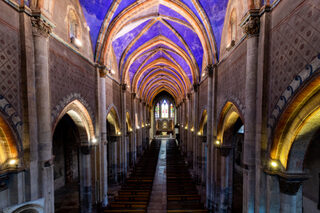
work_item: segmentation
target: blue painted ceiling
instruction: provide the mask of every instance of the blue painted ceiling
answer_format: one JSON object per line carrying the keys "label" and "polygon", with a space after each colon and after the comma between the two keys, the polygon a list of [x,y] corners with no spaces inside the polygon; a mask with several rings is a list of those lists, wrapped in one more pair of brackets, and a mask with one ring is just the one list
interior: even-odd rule
{"label": "blue painted ceiling", "polygon": [[[146,82],[150,84],[150,89],[156,88],[169,87],[173,91],[180,95],[186,95],[186,91],[190,88],[194,82],[200,81],[201,73],[205,66],[204,59],[208,51],[213,51],[216,57],[218,57],[222,32],[228,0],[180,0],[183,10],[192,15],[186,18],[179,10],[170,8],[160,0],[154,3],[147,11],[141,11],[141,14],[128,14],[130,21],[119,29],[112,38],[111,44],[113,53],[118,64],[118,70],[121,76],[127,74],[131,84],[135,83],[137,89],[145,90]],[[90,31],[92,41],[92,45],[96,54],[96,60],[100,60],[101,54],[97,53],[99,46],[96,45],[102,42],[101,38],[108,27],[117,22],[118,18],[124,16],[130,9],[138,5],[142,1],[130,0],[115,1],[107,0],[80,0]],[[207,38],[210,44],[204,50],[203,38]],[[178,86],[174,85],[167,85],[170,82],[177,82]],[[200,26],[196,30],[194,23]],[[199,29],[204,29],[200,33]],[[158,78],[158,82],[153,80]],[[150,94],[149,90],[146,95]]]}

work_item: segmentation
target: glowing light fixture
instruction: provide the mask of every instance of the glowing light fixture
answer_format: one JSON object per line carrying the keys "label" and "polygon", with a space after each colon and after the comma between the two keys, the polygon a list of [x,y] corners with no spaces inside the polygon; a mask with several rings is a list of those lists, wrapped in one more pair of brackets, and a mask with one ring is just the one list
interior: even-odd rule
{"label": "glowing light fixture", "polygon": [[97,139],[95,138],[92,139],[92,144],[96,144],[97,143]]}
{"label": "glowing light fixture", "polygon": [[216,140],[215,143],[216,146],[220,146],[221,145],[221,141],[220,140]]}
{"label": "glowing light fixture", "polygon": [[277,169],[279,166],[278,162],[274,160],[271,160],[270,163],[271,168],[273,169]]}
{"label": "glowing light fixture", "polygon": [[192,132],[194,132],[194,127],[193,127],[189,130]]}
{"label": "glowing light fixture", "polygon": [[197,134],[199,136],[201,136],[201,132],[199,130]]}
{"label": "glowing light fixture", "polygon": [[10,166],[14,166],[17,165],[18,161],[17,159],[10,159],[8,163]]}
{"label": "glowing light fixture", "polygon": [[82,42],[78,39],[77,38],[73,38],[74,43],[77,47],[81,47],[82,46]]}
{"label": "glowing light fixture", "polygon": [[115,72],[112,68],[110,71],[113,76],[115,73]]}
{"label": "glowing light fixture", "polygon": [[120,135],[121,135],[121,131],[118,131],[117,134]]}

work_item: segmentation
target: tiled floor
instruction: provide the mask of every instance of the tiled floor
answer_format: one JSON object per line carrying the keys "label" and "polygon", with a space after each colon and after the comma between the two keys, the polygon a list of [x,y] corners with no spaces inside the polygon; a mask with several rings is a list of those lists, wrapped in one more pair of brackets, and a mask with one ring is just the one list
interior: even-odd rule
{"label": "tiled floor", "polygon": [[167,141],[166,139],[162,139],[161,144],[157,167],[154,179],[151,197],[149,203],[148,212],[153,213],[158,213],[167,212],[167,204],[166,175],[166,145]]}

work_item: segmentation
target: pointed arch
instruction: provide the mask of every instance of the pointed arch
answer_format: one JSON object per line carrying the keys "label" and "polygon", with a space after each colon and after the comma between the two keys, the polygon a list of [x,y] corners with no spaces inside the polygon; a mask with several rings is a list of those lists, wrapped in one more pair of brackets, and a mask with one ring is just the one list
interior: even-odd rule
{"label": "pointed arch", "polygon": [[204,128],[207,122],[207,111],[205,108],[202,113],[199,126],[199,130],[198,134],[201,135],[203,135],[204,131],[205,133],[206,131]]}
{"label": "pointed arch", "polygon": [[[220,114],[219,122],[217,128],[217,140],[218,140],[222,143],[220,144],[224,144],[225,133],[228,132],[232,131],[234,127],[238,121],[241,121],[242,124],[244,124],[244,121],[238,108],[234,103],[228,101],[223,108]],[[228,140],[225,142],[228,143]],[[227,144],[230,145],[232,144]]]}
{"label": "pointed arch", "polygon": [[78,100],[74,100],[65,107],[61,112],[56,120],[55,124],[54,122],[53,133],[57,125],[64,115],[68,114],[74,122],[78,128],[80,136],[81,143],[86,144],[87,144],[91,143],[94,138],[95,140],[94,128],[92,120],[88,111],[84,105]]}
{"label": "pointed arch", "polygon": [[114,133],[119,134],[117,133],[121,132],[120,117],[118,112],[117,109],[114,104],[113,104],[109,105],[109,106],[107,110],[107,116],[106,118],[108,122],[114,126],[116,132]]}

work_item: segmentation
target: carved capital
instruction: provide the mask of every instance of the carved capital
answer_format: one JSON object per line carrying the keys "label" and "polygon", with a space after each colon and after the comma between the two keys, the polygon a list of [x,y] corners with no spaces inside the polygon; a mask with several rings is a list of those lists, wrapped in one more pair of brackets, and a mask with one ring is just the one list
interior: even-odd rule
{"label": "carved capital", "polygon": [[100,78],[102,78],[106,77],[108,72],[106,66],[105,65],[97,64],[96,65],[97,70],[98,68]]}
{"label": "carved capital", "polygon": [[127,87],[127,84],[121,84],[121,87],[122,91],[126,91]]}
{"label": "carved capital", "polygon": [[38,36],[42,36],[48,38],[51,32],[52,32],[52,28],[49,23],[48,23],[42,18],[39,16],[35,16],[37,17],[31,17],[32,30],[33,34],[34,35]]}
{"label": "carved capital", "polygon": [[230,152],[233,148],[232,146],[223,145],[219,147],[218,148],[218,149],[220,153],[223,157],[227,157],[228,156]]}
{"label": "carved capital", "polygon": [[206,71],[209,77],[213,77],[214,70],[218,67],[217,66],[216,64],[208,64],[206,68]]}
{"label": "carved capital", "polygon": [[280,173],[278,174],[279,178],[280,192],[286,194],[291,195],[295,195],[298,191],[299,190],[302,183],[309,178],[306,174],[292,174]]}
{"label": "carved capital", "polygon": [[85,155],[87,155],[91,153],[91,151],[92,147],[89,145],[82,145],[80,148],[81,153]]}
{"label": "carved capital", "polygon": [[243,29],[244,33],[248,36],[257,36],[259,34],[260,28],[260,18],[257,16],[250,16],[246,22],[245,24],[244,22]]}
{"label": "carved capital", "polygon": [[194,92],[198,92],[199,86],[200,85],[196,83],[194,84],[193,85]]}

